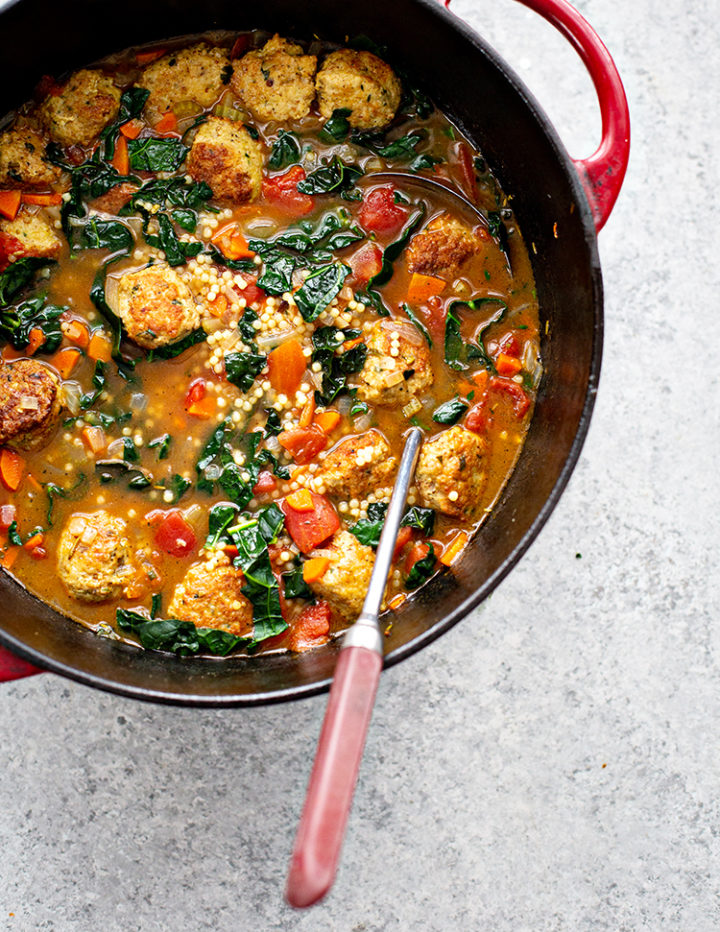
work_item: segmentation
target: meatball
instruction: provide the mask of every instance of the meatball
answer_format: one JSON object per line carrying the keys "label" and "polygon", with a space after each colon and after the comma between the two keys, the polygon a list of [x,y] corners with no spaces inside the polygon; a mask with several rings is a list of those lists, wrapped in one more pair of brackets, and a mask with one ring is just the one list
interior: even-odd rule
{"label": "meatball", "polygon": [[460,221],[445,213],[433,219],[426,228],[412,239],[407,250],[407,263],[409,271],[450,280],[458,276],[463,265],[474,255],[481,251],[483,242],[480,236]]}
{"label": "meatball", "polygon": [[397,461],[391,454],[390,446],[384,436],[377,429],[372,429],[363,434],[342,440],[323,460],[320,471],[315,476],[320,478],[326,490],[332,494],[349,498],[360,497],[391,484],[397,468]]}
{"label": "meatball", "polygon": [[44,156],[46,141],[28,125],[13,127],[0,135],[0,184],[20,184],[26,186],[47,186],[59,180],[61,173],[60,168],[50,163]]}
{"label": "meatball", "polygon": [[151,91],[145,107],[161,115],[171,109],[180,101],[192,101],[204,108],[210,107],[220,96],[232,73],[232,69],[227,50],[200,43],[189,48],[170,52],[148,65],[137,81],[137,85]]}
{"label": "meatball", "polygon": [[309,113],[315,94],[314,80],[317,62],[316,56],[303,54],[303,48],[276,35],[262,49],[249,52],[235,65],[231,86],[245,105],[259,120],[278,120],[301,119]]}
{"label": "meatball", "polygon": [[215,564],[205,560],[191,566],[182,581],[176,586],[168,610],[168,617],[191,622],[198,627],[217,628],[238,636],[248,635],[252,632],[253,612],[251,602],[240,592],[243,580],[242,574],[229,564]]}
{"label": "meatball", "polygon": [[375,323],[368,342],[368,353],[363,367],[357,375],[358,397],[366,402],[389,406],[404,405],[412,397],[427,389],[433,383],[433,376],[428,348],[422,337],[412,325],[401,321],[386,320]]}
{"label": "meatball", "polygon": [[198,129],[187,162],[187,171],[197,181],[204,181],[210,186],[216,199],[228,200],[240,203],[254,200],[260,192],[262,181],[262,151],[260,145],[242,124],[223,118],[211,117]]}
{"label": "meatball", "polygon": [[68,521],[59,539],[57,569],[59,577],[70,595],[81,602],[99,602],[118,598],[122,595],[124,582],[133,575],[129,562],[131,553],[130,545],[126,536],[127,526],[124,520],[102,510],[91,514],[76,513]]}
{"label": "meatball", "polygon": [[475,520],[486,479],[484,463],[485,442],[480,436],[459,425],[455,425],[425,442],[421,449],[415,479],[422,505],[451,516],[471,520]]}
{"label": "meatball", "polygon": [[117,313],[123,323],[128,337],[146,349],[153,349],[173,343],[187,336],[200,325],[200,317],[192,292],[175,270],[162,263],[156,263],[138,271],[125,273],[118,283],[117,298]]}
{"label": "meatball", "polygon": [[62,145],[87,145],[118,115],[121,92],[111,79],[100,71],[83,69],[72,75],[60,93],[49,95],[40,106],[39,113],[53,140]]}
{"label": "meatball", "polygon": [[58,376],[46,365],[34,359],[21,359],[14,362],[0,365],[0,444],[24,450],[39,449],[50,441],[58,425],[63,406],[61,385]]}
{"label": "meatball", "polygon": [[57,258],[63,247],[63,241],[47,220],[40,214],[32,213],[28,210],[22,208],[14,220],[6,220],[0,219],[0,232],[18,241],[17,254],[11,249],[7,250],[10,261],[25,256],[48,258]]}
{"label": "meatball", "polygon": [[323,549],[312,552],[311,557],[327,557],[330,561],[327,569],[319,579],[310,584],[310,588],[322,599],[326,600],[334,611],[345,619],[354,619],[361,613],[374,562],[374,551],[368,546],[361,544],[353,534],[343,530],[335,534],[329,546]]}
{"label": "meatball", "polygon": [[316,82],[319,109],[322,116],[328,120],[336,109],[343,108],[351,111],[348,120],[353,127],[364,129],[379,129],[388,125],[394,117],[400,103],[402,91],[401,84],[389,65],[370,52],[342,49],[328,55],[317,75]]}

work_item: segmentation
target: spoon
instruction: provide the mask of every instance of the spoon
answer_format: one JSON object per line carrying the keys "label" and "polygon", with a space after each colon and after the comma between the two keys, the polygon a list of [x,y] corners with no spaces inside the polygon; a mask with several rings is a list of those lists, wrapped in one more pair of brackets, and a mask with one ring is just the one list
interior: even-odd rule
{"label": "spoon", "polygon": [[311,906],[329,891],[335,876],[383,661],[383,641],[378,619],[408,491],[415,469],[423,433],[420,428],[412,427],[408,434],[387,513],[362,611],[358,619],[345,633],[333,680],[325,716],[291,859],[285,897],[291,906],[301,908]]}

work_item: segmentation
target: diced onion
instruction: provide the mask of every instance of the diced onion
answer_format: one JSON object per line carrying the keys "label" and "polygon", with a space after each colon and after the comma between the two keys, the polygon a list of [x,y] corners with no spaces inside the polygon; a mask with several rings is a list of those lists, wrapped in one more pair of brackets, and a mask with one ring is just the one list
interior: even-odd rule
{"label": "diced onion", "polygon": [[78,415],[80,409],[80,401],[83,394],[83,390],[79,383],[74,381],[65,381],[62,386],[65,403],[72,416]]}
{"label": "diced onion", "polygon": [[347,416],[354,402],[352,397],[348,395],[341,395],[336,402],[337,409],[341,416]]}
{"label": "diced onion", "polygon": [[118,279],[107,275],[105,283],[105,298],[108,306],[116,313],[117,305]]}
{"label": "diced onion", "polygon": [[205,472],[205,478],[213,481],[219,479],[222,471],[221,467],[215,464],[211,464],[206,467]]}
{"label": "diced onion", "polygon": [[184,510],[183,514],[186,521],[193,525],[197,526],[205,514],[205,510],[200,504],[193,504]]}
{"label": "diced onion", "polygon": [[313,383],[318,390],[322,389],[323,376],[322,372],[310,372],[310,378]]}
{"label": "diced onion", "polygon": [[254,237],[263,238],[274,234],[278,229],[278,224],[275,220],[265,217],[257,217],[248,221],[245,225],[244,232],[247,237]]}
{"label": "diced onion", "polygon": [[265,446],[269,451],[275,455],[279,454],[282,448],[277,436],[268,436],[264,442]]}
{"label": "diced onion", "polygon": [[422,410],[423,406],[421,402],[415,396],[402,408],[402,412],[405,418],[410,418]]}
{"label": "diced onion", "polygon": [[397,321],[392,319],[388,319],[383,322],[383,329],[387,332],[395,331],[407,342],[418,346],[423,345],[424,338],[412,324],[401,321]]}
{"label": "diced onion", "polygon": [[84,544],[90,544],[97,536],[98,532],[97,528],[89,524],[85,525],[80,537],[80,541]]}
{"label": "diced onion", "polygon": [[522,361],[523,369],[528,373],[533,387],[537,387],[540,381],[542,374],[542,365],[539,358],[537,346],[532,340],[528,340],[525,344],[522,356]]}
{"label": "diced onion", "polygon": [[118,438],[112,441],[108,446],[106,452],[106,457],[109,459],[123,459],[125,447],[123,439]]}
{"label": "diced onion", "polygon": [[368,412],[354,419],[353,424],[355,430],[359,433],[362,433],[371,428],[373,421],[373,416]]}
{"label": "diced onion", "polygon": [[40,409],[38,398],[32,395],[24,394],[19,398],[19,409],[27,411],[36,411]]}
{"label": "diced onion", "polygon": [[140,412],[146,409],[148,401],[147,395],[143,393],[135,393],[131,396],[129,405],[132,410]]}

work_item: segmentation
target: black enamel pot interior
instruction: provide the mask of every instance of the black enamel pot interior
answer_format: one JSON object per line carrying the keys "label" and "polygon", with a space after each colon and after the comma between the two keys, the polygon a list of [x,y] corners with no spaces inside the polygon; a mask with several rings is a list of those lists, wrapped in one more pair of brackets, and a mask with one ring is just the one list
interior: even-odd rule
{"label": "black enamel pot interior", "polygon": [[[386,640],[386,664],[398,663],[448,630],[493,590],[531,544],[558,500],[576,462],[588,425],[599,376],[602,340],[602,289],[595,230],[590,209],[571,161],[544,114],[514,74],[480,38],[434,0],[395,0],[391,3],[338,3],[334,0],[267,0],[263,3],[175,0],[125,0],[120,15],[111,15],[107,4],[94,0],[22,0],[0,13],[3,54],[0,60],[0,114],[29,98],[40,74],[62,74],[125,47],[213,29],[240,30],[259,28],[298,38],[315,36],[342,43],[346,37],[365,33],[388,48],[388,60],[407,71],[480,148],[513,203],[520,227],[531,251],[542,318],[544,376],[524,450],[499,503],[461,559],[400,608]],[[24,658],[84,683],[134,697],[163,702],[202,705],[254,704],[300,697],[326,688],[334,670],[338,645],[330,645],[304,655],[203,660],[143,651],[98,637],[47,607],[4,573],[0,575],[0,595],[4,608],[0,622],[0,642]],[[555,239],[554,223],[562,233]]]}

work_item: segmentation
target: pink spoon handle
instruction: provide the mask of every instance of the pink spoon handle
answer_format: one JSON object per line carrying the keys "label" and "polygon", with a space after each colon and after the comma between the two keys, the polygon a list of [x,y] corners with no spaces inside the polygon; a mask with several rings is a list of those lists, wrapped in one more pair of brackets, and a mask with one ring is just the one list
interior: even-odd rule
{"label": "pink spoon handle", "polygon": [[326,894],[333,882],[337,867],[383,661],[380,653],[363,647],[347,647],[341,651],[331,689],[330,696],[291,861],[286,893],[288,904],[300,908],[310,906]]}

